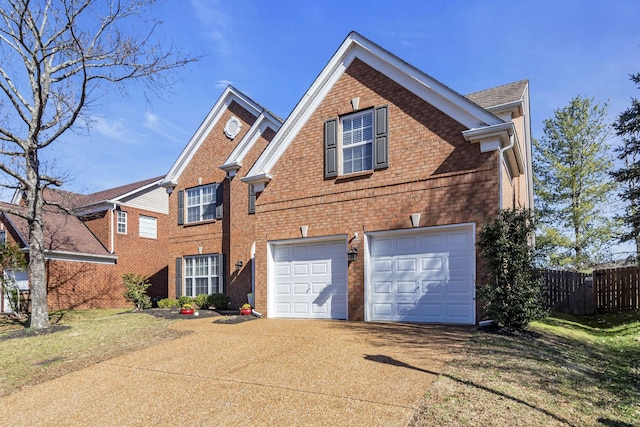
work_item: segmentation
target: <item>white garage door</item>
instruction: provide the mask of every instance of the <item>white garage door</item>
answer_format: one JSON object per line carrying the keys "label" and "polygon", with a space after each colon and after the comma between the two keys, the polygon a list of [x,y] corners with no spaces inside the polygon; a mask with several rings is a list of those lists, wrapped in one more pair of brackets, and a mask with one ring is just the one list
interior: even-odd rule
{"label": "white garage door", "polygon": [[347,266],[346,241],[338,241],[273,245],[272,251],[274,270],[274,276],[271,295],[273,299],[269,312],[271,317],[342,319],[347,319]]}
{"label": "white garage door", "polygon": [[472,225],[459,228],[445,228],[432,231],[426,230],[395,235],[385,234],[370,237],[370,259],[367,280],[367,320],[380,321],[423,322],[469,324],[475,324],[475,239]]}

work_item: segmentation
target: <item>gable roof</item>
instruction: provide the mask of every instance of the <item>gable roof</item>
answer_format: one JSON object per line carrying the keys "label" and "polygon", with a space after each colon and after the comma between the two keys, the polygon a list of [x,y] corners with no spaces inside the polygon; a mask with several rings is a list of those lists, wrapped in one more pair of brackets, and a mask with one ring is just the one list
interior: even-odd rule
{"label": "gable roof", "polygon": [[[280,128],[281,120],[276,116],[265,109],[243,93],[231,86],[227,86],[217,101],[185,147],[182,152],[160,184],[161,186],[169,188],[175,187],[180,176],[195,155],[202,143],[210,133],[232,102],[237,103],[255,117],[262,119],[255,122],[265,123],[276,131]],[[256,141],[246,137],[249,133],[238,143],[235,149],[223,165],[241,164],[243,158],[251,144]]]}
{"label": "gable roof", "polygon": [[[43,211],[44,225],[44,236],[45,256],[49,259],[65,259],[70,260],[115,263],[117,257],[109,253],[81,220],[56,207],[45,207]],[[0,202],[0,212],[21,239],[20,246],[28,250],[28,224],[26,219],[1,210],[3,206],[14,211],[26,211],[26,207]]]}
{"label": "gable roof", "polygon": [[527,79],[480,91],[465,95],[466,98],[493,113],[498,114],[503,111],[513,110],[515,116],[519,116],[524,114],[524,102],[525,104],[529,83]]}
{"label": "gable roof", "polygon": [[247,175],[242,181],[256,185],[258,192],[272,177],[271,172],[276,163],[323,99],[356,58],[393,80],[469,129],[478,129],[499,126],[499,132],[510,132],[506,128],[512,125],[510,123],[503,129],[505,122],[476,103],[466,98],[357,33],[352,31],[347,37],[296,106],[272,141],[255,163]]}
{"label": "gable roof", "polygon": [[[143,191],[152,186],[159,184],[163,177],[160,176],[112,188],[89,194],[82,194],[59,189],[47,188],[43,190],[43,196],[46,202],[56,204],[71,210],[80,209],[104,203],[112,204],[133,194]],[[12,205],[19,205],[23,196],[23,190],[19,190],[14,195],[12,201]]]}

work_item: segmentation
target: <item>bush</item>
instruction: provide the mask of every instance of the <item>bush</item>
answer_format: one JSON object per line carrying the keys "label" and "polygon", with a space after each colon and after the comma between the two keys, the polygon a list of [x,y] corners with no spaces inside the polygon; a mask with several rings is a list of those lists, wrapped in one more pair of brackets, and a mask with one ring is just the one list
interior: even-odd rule
{"label": "bush", "polygon": [[485,223],[480,233],[478,245],[481,255],[486,263],[485,284],[478,289],[478,298],[485,303],[484,310],[487,316],[506,329],[516,331],[524,331],[530,322],[545,316],[545,312],[542,297],[542,284],[535,274],[534,263],[535,255],[532,240],[535,229],[535,221],[531,211],[524,209],[499,210],[497,217]]}
{"label": "bush", "polygon": [[160,308],[167,309],[176,308],[180,307],[179,301],[176,299],[163,298],[157,302],[158,307]]}
{"label": "bush", "polygon": [[188,296],[182,296],[178,298],[179,307],[181,307],[185,305],[186,304],[193,304],[193,298]]}
{"label": "bush", "polygon": [[201,309],[205,309],[209,308],[208,295],[206,294],[199,294],[201,295],[197,295],[194,299],[194,303]]}
{"label": "bush", "polygon": [[133,303],[136,310],[149,309],[152,304],[150,296],[146,292],[151,285],[148,281],[148,277],[143,275],[128,273],[122,276],[126,291],[124,295],[126,300]]}
{"label": "bush", "polygon": [[219,293],[215,293],[217,294],[212,294],[208,296],[208,305],[217,309],[227,309],[230,301],[231,300],[229,296]]}

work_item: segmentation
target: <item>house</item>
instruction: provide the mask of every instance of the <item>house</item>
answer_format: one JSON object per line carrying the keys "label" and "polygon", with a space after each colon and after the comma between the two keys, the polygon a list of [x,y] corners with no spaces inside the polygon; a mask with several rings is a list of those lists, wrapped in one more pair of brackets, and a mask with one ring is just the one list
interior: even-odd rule
{"label": "house", "polygon": [[[75,308],[112,308],[129,306],[123,297],[124,291],[122,276],[125,272],[149,275],[152,285],[149,289],[150,296],[167,297],[167,259],[168,197],[164,189],[158,186],[162,178],[158,177],[87,195],[48,189],[43,193],[47,204],[44,209],[45,256],[49,307],[53,310]],[[17,244],[28,255],[28,228],[26,220],[15,214],[24,209],[21,192],[17,192],[10,204],[4,203],[0,205],[0,236],[4,236],[5,240]],[[26,277],[21,277],[21,283],[26,283]]]}
{"label": "house", "polygon": [[350,33],[284,123],[233,87],[227,88],[161,183],[170,195],[169,266],[169,297],[217,292],[229,294],[235,308],[246,301],[245,293],[254,292],[256,310],[269,317],[474,324],[482,317],[475,297],[482,275],[475,245],[483,223],[500,208],[533,207],[528,81],[521,81],[463,96],[360,35]]}
{"label": "house", "polygon": [[338,49],[242,181],[252,186],[255,193],[255,309],[270,317],[330,318],[373,321],[429,322],[475,324],[481,317],[474,295],[481,276],[475,242],[485,220],[500,208],[533,206],[528,82],[522,81],[464,97],[360,35],[352,32]]}
{"label": "house", "polygon": [[172,282],[169,288],[169,297],[194,296],[201,294],[224,293],[230,296],[236,307],[247,301],[247,294],[253,291],[253,243],[255,239],[255,216],[250,205],[255,198],[249,187],[241,181],[255,161],[272,139],[281,126],[281,120],[235,88],[228,86],[215,104],[160,184],[169,192],[170,227],[168,232],[169,240],[169,276]]}

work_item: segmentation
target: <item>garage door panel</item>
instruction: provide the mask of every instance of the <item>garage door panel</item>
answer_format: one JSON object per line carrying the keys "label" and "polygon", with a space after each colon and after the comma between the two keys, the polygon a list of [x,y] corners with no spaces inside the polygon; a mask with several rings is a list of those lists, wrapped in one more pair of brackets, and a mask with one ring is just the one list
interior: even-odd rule
{"label": "garage door panel", "polygon": [[434,294],[441,295],[445,293],[447,289],[446,284],[440,281],[434,282],[436,281],[423,281],[421,288],[422,294],[427,294],[432,295]]}
{"label": "garage door panel", "polygon": [[373,261],[373,272],[376,273],[392,272],[393,270],[393,261],[390,257],[389,259],[380,259]]}
{"label": "garage door panel", "polygon": [[383,282],[377,281],[373,283],[373,293],[376,294],[391,294],[392,282],[388,281]]}
{"label": "garage door panel", "polygon": [[276,285],[276,290],[277,294],[283,295],[287,295],[292,293],[292,284],[290,283],[278,283],[277,287]]}
{"label": "garage door panel", "polygon": [[461,323],[471,324],[475,323],[475,287],[474,283],[475,271],[475,248],[473,227],[467,227],[451,230],[430,230],[412,231],[411,235],[400,233],[396,236],[371,236],[369,248],[370,261],[367,266],[371,268],[367,278],[367,288],[368,320],[379,320],[417,322]]}
{"label": "garage door panel", "polygon": [[292,270],[291,265],[278,265],[276,268],[276,276],[284,277],[288,277],[292,274]]}
{"label": "garage door panel", "polygon": [[413,295],[417,293],[415,292],[420,289],[420,288],[419,284],[415,281],[398,281],[397,284],[397,293],[400,294],[409,294]]}
{"label": "garage door panel", "polygon": [[421,269],[424,271],[442,271],[444,267],[444,263],[443,256],[426,256],[421,258]]}
{"label": "garage door panel", "polygon": [[448,288],[448,294],[452,295],[453,294],[472,297],[473,293],[473,282],[469,281],[450,281]]}
{"label": "garage door panel", "polygon": [[420,250],[424,252],[437,252],[441,250],[443,244],[442,243],[443,238],[439,233],[434,235],[426,236],[420,236]]}
{"label": "garage door panel", "polygon": [[310,243],[306,242],[282,245],[275,245],[272,252],[275,272],[273,285],[276,290],[273,305],[276,317],[329,318],[346,318],[347,310],[347,296],[346,241],[339,241]]}

